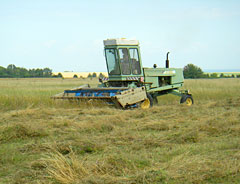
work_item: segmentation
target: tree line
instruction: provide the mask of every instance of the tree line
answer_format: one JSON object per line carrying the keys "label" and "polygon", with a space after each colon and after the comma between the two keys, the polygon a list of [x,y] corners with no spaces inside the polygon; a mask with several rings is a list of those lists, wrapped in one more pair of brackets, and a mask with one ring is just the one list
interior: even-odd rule
{"label": "tree line", "polygon": [[[52,69],[47,68],[39,69],[40,68],[34,69],[27,69],[22,67],[18,67],[13,64],[9,64],[6,68],[0,66],[0,78],[33,78],[31,77],[42,78],[57,77],[61,78],[63,77],[61,73],[58,73],[58,75],[52,75]],[[197,66],[193,64],[189,64],[184,67],[183,72],[184,78],[232,78],[236,78],[234,77],[240,78],[240,75],[233,75],[235,74],[229,75],[224,75],[222,72],[219,76],[217,73],[205,74],[200,67]],[[93,78],[97,77],[97,73],[90,74],[89,72],[88,78]],[[100,78],[104,77],[104,76],[101,72],[99,76]],[[77,78],[77,75],[74,75],[74,78]]]}
{"label": "tree line", "polygon": [[27,69],[22,67],[18,67],[13,64],[10,64],[5,68],[1,66],[0,67],[0,78],[28,78],[32,77],[43,78],[52,77],[52,70],[48,68],[38,69],[40,68],[34,69]]}
{"label": "tree line", "polygon": [[[48,68],[38,69],[40,68],[34,69],[27,69],[22,67],[18,67],[13,64],[11,64],[6,67],[7,68],[0,66],[0,78],[52,78],[50,77],[57,78],[64,78],[62,74],[60,73],[56,74],[58,75],[53,75],[52,70],[53,69]],[[89,78],[93,78],[97,77],[97,75],[94,71],[94,73],[88,73],[90,74],[86,77]],[[101,73],[100,73],[99,78],[106,77]],[[74,78],[78,78],[78,76],[76,74],[72,77]]]}
{"label": "tree line", "polygon": [[237,78],[235,77],[240,78],[240,75],[233,75],[235,74],[229,75],[224,75],[222,72],[220,75],[216,73],[212,73],[208,74],[207,72],[207,74],[203,72],[201,68],[193,64],[189,64],[184,67],[183,72],[184,78],[193,78],[191,79],[198,78]]}

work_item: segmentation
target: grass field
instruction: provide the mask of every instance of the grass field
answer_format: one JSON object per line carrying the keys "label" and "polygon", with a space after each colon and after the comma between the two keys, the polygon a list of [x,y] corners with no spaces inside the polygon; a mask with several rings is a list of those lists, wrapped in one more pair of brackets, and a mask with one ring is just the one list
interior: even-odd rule
{"label": "grass field", "polygon": [[179,104],[179,98],[174,96],[163,96],[159,98],[159,104],[147,110],[138,109],[122,110],[107,106],[97,106],[72,104],[65,102],[51,100],[50,96],[68,89],[89,83],[93,86],[97,84],[97,80],[79,79],[0,79],[0,183],[12,183],[16,184],[29,183],[39,183],[66,184],[70,183],[85,184],[115,184],[125,183],[130,184],[139,183],[143,184],[162,183],[177,184],[222,183],[226,184],[233,183],[240,184],[240,79],[216,79],[186,80],[185,87],[192,92],[195,104],[190,107]]}

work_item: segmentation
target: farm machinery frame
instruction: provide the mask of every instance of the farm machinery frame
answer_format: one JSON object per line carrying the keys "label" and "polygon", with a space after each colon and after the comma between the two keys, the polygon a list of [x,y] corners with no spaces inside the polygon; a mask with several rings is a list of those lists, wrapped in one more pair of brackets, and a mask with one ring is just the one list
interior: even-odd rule
{"label": "farm machinery frame", "polygon": [[70,90],[66,90],[62,93],[56,95],[52,97],[53,99],[90,100],[103,100],[110,104],[114,104],[116,107],[123,108],[127,108],[140,107],[144,109],[151,107],[153,104],[158,102],[157,97],[166,94],[172,94],[180,97],[180,103],[184,103],[190,106],[193,104],[193,99],[188,90],[178,90],[183,86],[184,80],[182,68],[169,68],[169,60],[168,58],[169,52],[167,53],[166,64],[166,68],[159,68],[154,64],[153,68],[142,67],[142,62],[140,52],[139,42],[137,40],[115,39],[104,40],[104,47],[106,62],[108,73],[108,78],[99,78],[100,83],[97,88],[92,88],[88,85],[84,85]]}

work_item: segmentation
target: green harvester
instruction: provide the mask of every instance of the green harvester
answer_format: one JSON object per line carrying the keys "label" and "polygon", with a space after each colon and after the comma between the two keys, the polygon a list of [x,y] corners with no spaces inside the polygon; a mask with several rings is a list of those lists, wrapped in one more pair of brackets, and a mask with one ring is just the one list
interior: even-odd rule
{"label": "green harvester", "polygon": [[180,97],[180,103],[184,103],[190,106],[193,104],[193,99],[188,90],[178,90],[184,85],[183,68],[169,68],[169,60],[168,58],[169,52],[167,53],[166,62],[166,68],[158,68],[156,64],[154,64],[153,68],[146,68],[142,66],[139,43],[137,40],[117,39],[108,39],[104,41],[104,45],[105,55],[108,72],[108,78],[101,78],[98,80],[102,83],[96,88],[92,88],[88,85],[84,85],[70,90],[66,90],[62,93],[56,95],[51,98],[56,99],[81,100],[91,101],[96,100],[106,101],[109,104],[113,104],[120,109],[140,107],[144,109],[151,107],[154,103],[158,103],[157,97],[166,94],[172,94]]}

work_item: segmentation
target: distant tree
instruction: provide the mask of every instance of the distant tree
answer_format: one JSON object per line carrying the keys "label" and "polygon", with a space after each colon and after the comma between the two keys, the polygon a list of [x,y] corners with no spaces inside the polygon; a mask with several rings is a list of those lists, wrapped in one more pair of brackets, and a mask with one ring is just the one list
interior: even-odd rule
{"label": "distant tree", "polygon": [[92,76],[90,72],[88,75],[88,78],[92,78]]}
{"label": "distant tree", "polygon": [[220,75],[220,78],[224,78],[225,76],[222,72]]}
{"label": "distant tree", "polygon": [[58,73],[57,77],[59,78],[63,78],[62,74],[60,73]]}
{"label": "distant tree", "polygon": [[16,66],[14,64],[10,64],[6,67],[8,68],[6,69],[11,71],[16,69]]}
{"label": "distant tree", "polygon": [[240,75],[236,75],[237,78],[240,78]]}
{"label": "distant tree", "polygon": [[92,77],[97,77],[97,74],[94,72],[92,75]]}
{"label": "distant tree", "polygon": [[202,74],[204,74],[201,68],[192,64],[189,64],[185,66],[183,70],[184,78],[201,78],[205,75]]}
{"label": "distant tree", "polygon": [[203,74],[201,78],[210,78],[209,74],[207,73],[205,74]]}
{"label": "distant tree", "polygon": [[13,64],[11,64],[6,67],[8,68],[1,67],[0,65],[0,77],[5,77],[20,78],[31,77],[53,77],[52,74],[52,70],[48,68],[40,69],[31,69],[27,70],[26,68],[18,67],[17,67]]}
{"label": "distant tree", "polygon": [[218,78],[218,74],[216,73],[211,73],[210,78]]}
{"label": "distant tree", "polygon": [[19,70],[19,77],[23,77],[24,78],[29,77],[29,71],[25,68],[18,68]]}
{"label": "distant tree", "polygon": [[43,76],[46,77],[51,77],[52,75],[52,70],[48,68],[44,68],[43,71]]}
{"label": "distant tree", "polygon": [[7,74],[7,69],[3,67],[0,66],[0,77],[3,78],[9,77],[8,72]]}
{"label": "distant tree", "polygon": [[16,77],[16,75],[15,70],[16,72],[16,66],[13,64],[11,64],[7,66],[7,73],[9,77]]}
{"label": "distant tree", "polygon": [[231,77],[234,78],[235,78],[235,75],[233,73]]}
{"label": "distant tree", "polygon": [[35,76],[36,74],[36,77],[43,77],[43,71],[40,69],[38,68],[34,71],[36,72]]}
{"label": "distant tree", "polygon": [[74,78],[78,78],[78,77],[75,73],[73,77]]}
{"label": "distant tree", "polygon": [[105,77],[101,72],[99,75],[99,78],[104,78]]}

